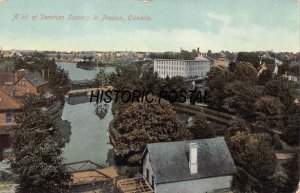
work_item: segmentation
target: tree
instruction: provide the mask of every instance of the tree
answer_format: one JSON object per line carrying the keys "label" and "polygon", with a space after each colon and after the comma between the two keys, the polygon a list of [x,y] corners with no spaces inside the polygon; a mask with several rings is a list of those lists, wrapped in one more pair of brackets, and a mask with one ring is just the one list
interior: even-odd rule
{"label": "tree", "polygon": [[148,69],[143,70],[142,75],[139,82],[140,88],[141,90],[154,91],[155,95],[159,95],[159,92],[163,89],[165,82],[163,79],[158,76],[157,72],[155,72],[151,69],[147,68]]}
{"label": "tree", "polygon": [[264,69],[260,75],[259,75],[257,80],[257,84],[262,85],[266,84],[268,81],[272,80],[272,72],[268,69],[265,70]]}
{"label": "tree", "polygon": [[125,67],[117,66],[114,73],[111,73],[109,76],[109,81],[115,89],[120,91],[125,90],[129,90],[131,91],[140,89],[138,87],[137,80],[141,79],[140,78],[140,76],[134,67]]}
{"label": "tree", "polygon": [[252,64],[253,64],[253,66],[257,69],[259,68],[260,64],[260,59],[258,55],[258,53],[252,52],[239,52],[237,56],[237,59],[235,59],[239,62],[248,62]]}
{"label": "tree", "polygon": [[69,86],[70,80],[68,73],[66,73],[64,69],[61,68],[56,66],[53,70],[50,71],[49,78],[49,86],[52,91],[57,97],[58,98],[62,100],[64,96],[65,95],[67,94],[70,88]]}
{"label": "tree", "polygon": [[266,131],[274,129],[277,130],[282,130],[283,125],[282,118],[283,118],[282,114],[284,107],[284,106],[280,101],[279,99],[271,96],[264,96],[259,99],[255,104],[255,113],[256,117],[255,126],[258,131]]}
{"label": "tree", "polygon": [[91,62],[93,58],[92,54],[91,56],[88,57],[89,62]]}
{"label": "tree", "polygon": [[267,134],[247,134],[246,132],[242,132],[238,131],[236,134],[228,139],[228,146],[238,168],[237,177],[234,178],[234,186],[242,192],[245,192],[245,187],[250,187],[257,192],[273,192],[274,188],[274,182],[272,179],[275,173],[276,160],[273,148],[271,144],[271,137]]}
{"label": "tree", "polygon": [[230,61],[229,64],[228,68],[230,72],[234,73],[236,66],[237,65],[236,62],[232,61]]}
{"label": "tree", "polygon": [[151,103],[145,102],[138,102],[132,103],[122,109],[123,110],[118,112],[117,117],[116,128],[120,135],[116,142],[116,149],[117,159],[125,163],[136,164],[141,159],[142,153],[148,143],[164,142],[168,142],[182,140],[191,138],[191,134],[176,117],[176,114],[171,105],[167,102],[163,100],[159,101],[158,97],[153,97],[153,101]]}
{"label": "tree", "polygon": [[272,80],[270,81],[265,84],[264,94],[267,95],[275,97],[278,97],[282,103],[287,108],[286,110],[288,111],[288,108],[292,106],[295,98],[297,85],[290,81],[284,79],[278,78],[280,79]]}
{"label": "tree", "polygon": [[238,62],[236,66],[234,72],[235,79],[241,81],[247,81],[256,82],[257,78],[257,70],[255,69],[251,63],[245,62]]}
{"label": "tree", "polygon": [[248,123],[243,119],[239,117],[236,117],[229,122],[229,127],[227,128],[226,137],[230,137],[235,135],[238,131],[241,132],[246,132],[250,131],[250,127],[249,123]]}
{"label": "tree", "polygon": [[296,153],[295,153],[292,159],[288,161],[289,162],[285,164],[284,167],[286,169],[286,173],[288,178],[287,182],[285,185],[285,192],[290,193],[294,193],[297,188],[299,181],[300,171],[299,152],[298,152]]}
{"label": "tree", "polygon": [[193,117],[191,125],[189,126],[189,130],[194,134],[194,138],[197,139],[201,139],[212,138],[215,136],[213,130],[209,124],[207,122],[205,115],[201,113],[199,113],[194,116]]}
{"label": "tree", "polygon": [[212,67],[209,72],[208,71],[206,82],[207,80],[207,85],[209,89],[209,96],[208,94],[209,102],[209,107],[210,107],[217,110],[223,111],[227,110],[223,108],[224,102],[223,100],[227,97],[224,91],[224,87],[227,82],[231,82],[233,79],[233,75],[227,68],[223,67]]}
{"label": "tree", "polygon": [[61,59],[61,55],[59,54],[57,54],[57,59]]}
{"label": "tree", "polygon": [[186,85],[187,87],[185,80],[182,76],[174,76],[168,79],[166,77],[164,88],[164,90],[173,90],[177,91],[186,90]]}
{"label": "tree", "polygon": [[109,78],[108,74],[101,68],[97,74],[96,74],[94,79],[95,83],[99,86],[101,86],[107,83],[109,81],[108,77]]}
{"label": "tree", "polygon": [[229,112],[231,112],[235,113],[245,119],[250,120],[254,117],[254,104],[261,94],[261,89],[253,84],[253,82],[249,82],[233,81],[235,82],[228,83],[225,85],[224,90],[224,95],[227,96],[224,100],[223,108],[228,109]]}
{"label": "tree", "polygon": [[283,129],[283,133],[281,136],[282,139],[290,145],[298,145],[299,143],[299,136],[300,138],[299,132],[300,124],[299,120],[300,114],[300,110],[298,106],[296,105],[294,105],[290,107],[288,113],[285,113],[283,121],[283,125],[284,125]]}
{"label": "tree", "polygon": [[15,158],[12,163],[12,166],[18,175],[17,183],[18,181],[17,192],[20,193],[38,193],[42,192],[49,193],[65,192],[65,188],[69,181],[70,177],[64,169],[62,165],[63,160],[61,153],[62,142],[57,130],[53,125],[49,117],[40,110],[36,104],[41,100],[32,95],[27,95],[24,100],[24,110],[15,118],[19,126],[15,129],[13,138],[14,156]]}

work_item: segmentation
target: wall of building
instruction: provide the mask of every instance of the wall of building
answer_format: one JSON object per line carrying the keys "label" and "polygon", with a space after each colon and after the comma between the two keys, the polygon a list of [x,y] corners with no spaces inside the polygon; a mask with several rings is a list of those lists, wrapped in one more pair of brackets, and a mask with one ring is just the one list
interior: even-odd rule
{"label": "wall of building", "polygon": [[225,176],[221,177],[218,177],[201,179],[197,180],[183,181],[170,183],[160,184],[156,185],[155,189],[155,193],[181,193],[185,192],[192,193],[206,193],[209,191],[230,188],[232,179],[232,176]]}
{"label": "wall of building", "polygon": [[[8,125],[6,121],[7,114],[5,113],[7,112],[0,112],[0,135],[3,134],[9,134],[10,132],[10,131],[7,126]],[[8,126],[15,126],[16,124],[16,123],[14,119],[14,113],[11,113],[12,122],[8,124],[10,125]]]}
{"label": "wall of building", "polygon": [[176,76],[182,76],[186,78],[191,77],[199,76],[204,78],[209,71],[210,69],[210,62],[208,61],[187,60],[177,60],[155,59],[154,62],[154,72],[158,73],[159,77],[163,78]]}
{"label": "wall of building", "polygon": [[7,148],[11,148],[11,145],[10,136],[13,130],[12,126],[13,127],[16,126],[16,123],[14,119],[14,112],[11,113],[11,122],[9,123],[6,122],[7,114],[6,112],[0,112],[0,162],[3,158],[3,151]]}
{"label": "wall of building", "polygon": [[[153,178],[153,172],[149,157],[149,154],[147,153],[143,161],[143,174],[144,178],[148,181],[151,186],[153,187],[152,181],[154,180],[154,181],[156,180],[151,178]],[[151,179],[147,179],[147,175],[146,173],[148,168],[149,172],[149,178]]]}
{"label": "wall of building", "polygon": [[23,78],[16,83],[14,92],[14,96],[23,96],[27,93],[32,93],[37,95],[38,94],[37,91],[36,87],[33,86],[27,79],[23,77]]}

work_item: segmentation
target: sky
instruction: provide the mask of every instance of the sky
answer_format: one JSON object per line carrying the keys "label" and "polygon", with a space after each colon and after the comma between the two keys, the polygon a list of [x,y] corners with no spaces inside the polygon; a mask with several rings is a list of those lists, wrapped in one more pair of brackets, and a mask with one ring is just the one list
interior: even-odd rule
{"label": "sky", "polygon": [[[179,51],[180,49],[191,50],[199,47],[202,52],[209,50],[216,52],[223,50],[232,51],[251,51],[266,50],[298,52],[300,48],[299,11],[300,0],[150,0],[146,3],[141,0],[0,0],[0,43],[4,50],[14,49],[19,50],[82,51],[86,50],[107,51]],[[64,20],[44,20],[41,15],[50,16],[64,16]],[[76,16],[90,17],[88,21],[76,20],[69,20],[69,14]],[[123,17],[124,20],[107,20],[101,21],[104,16],[109,17]],[[129,20],[132,16],[146,17],[150,20]]]}

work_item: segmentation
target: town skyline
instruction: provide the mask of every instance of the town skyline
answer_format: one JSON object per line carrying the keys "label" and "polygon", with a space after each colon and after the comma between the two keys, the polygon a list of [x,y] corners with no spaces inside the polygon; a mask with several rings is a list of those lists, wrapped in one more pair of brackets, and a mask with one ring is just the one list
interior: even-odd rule
{"label": "town skyline", "polygon": [[[150,1],[146,3],[136,0],[132,0],[124,2],[112,1],[95,1],[85,2],[78,0],[61,4],[58,0],[38,3],[34,0],[16,2],[11,0],[5,0],[0,5],[0,25],[3,26],[0,32],[0,42],[5,50],[33,50],[66,51],[98,50],[107,51],[117,50],[122,51],[128,50],[154,52],[179,51],[181,46],[183,50],[191,50],[199,47],[202,52],[209,50],[216,52],[223,50],[234,52],[243,51],[273,50],[277,52],[299,52],[299,2],[295,0],[277,1],[264,0],[246,1],[240,2],[235,0],[225,1],[191,1],[187,2],[175,1]],[[17,13],[19,16],[18,20],[14,19]],[[97,15],[98,20],[92,20]],[[22,16],[29,18],[22,20]]]}

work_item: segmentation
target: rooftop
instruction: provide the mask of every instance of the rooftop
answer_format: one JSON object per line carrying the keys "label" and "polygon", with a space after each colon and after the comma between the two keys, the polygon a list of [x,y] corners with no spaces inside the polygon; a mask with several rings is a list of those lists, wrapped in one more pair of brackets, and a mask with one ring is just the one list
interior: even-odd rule
{"label": "rooftop", "polygon": [[13,110],[18,110],[22,108],[22,105],[15,99],[9,95],[4,91],[1,88],[0,90],[0,111]]}
{"label": "rooftop", "polygon": [[[149,153],[151,163],[156,183],[164,183],[197,179],[213,177],[220,176],[232,175],[236,172],[236,168],[226,143],[223,137],[217,137],[217,138],[183,141],[175,142],[155,143],[147,145],[146,149]],[[190,174],[189,161],[189,144],[193,142],[198,144],[198,173]]]}
{"label": "rooftop", "polygon": [[33,84],[35,87],[39,87],[40,86],[48,83],[48,82],[44,80],[40,74],[41,73],[35,72],[31,72],[33,73],[30,73],[25,76],[29,82]]}

